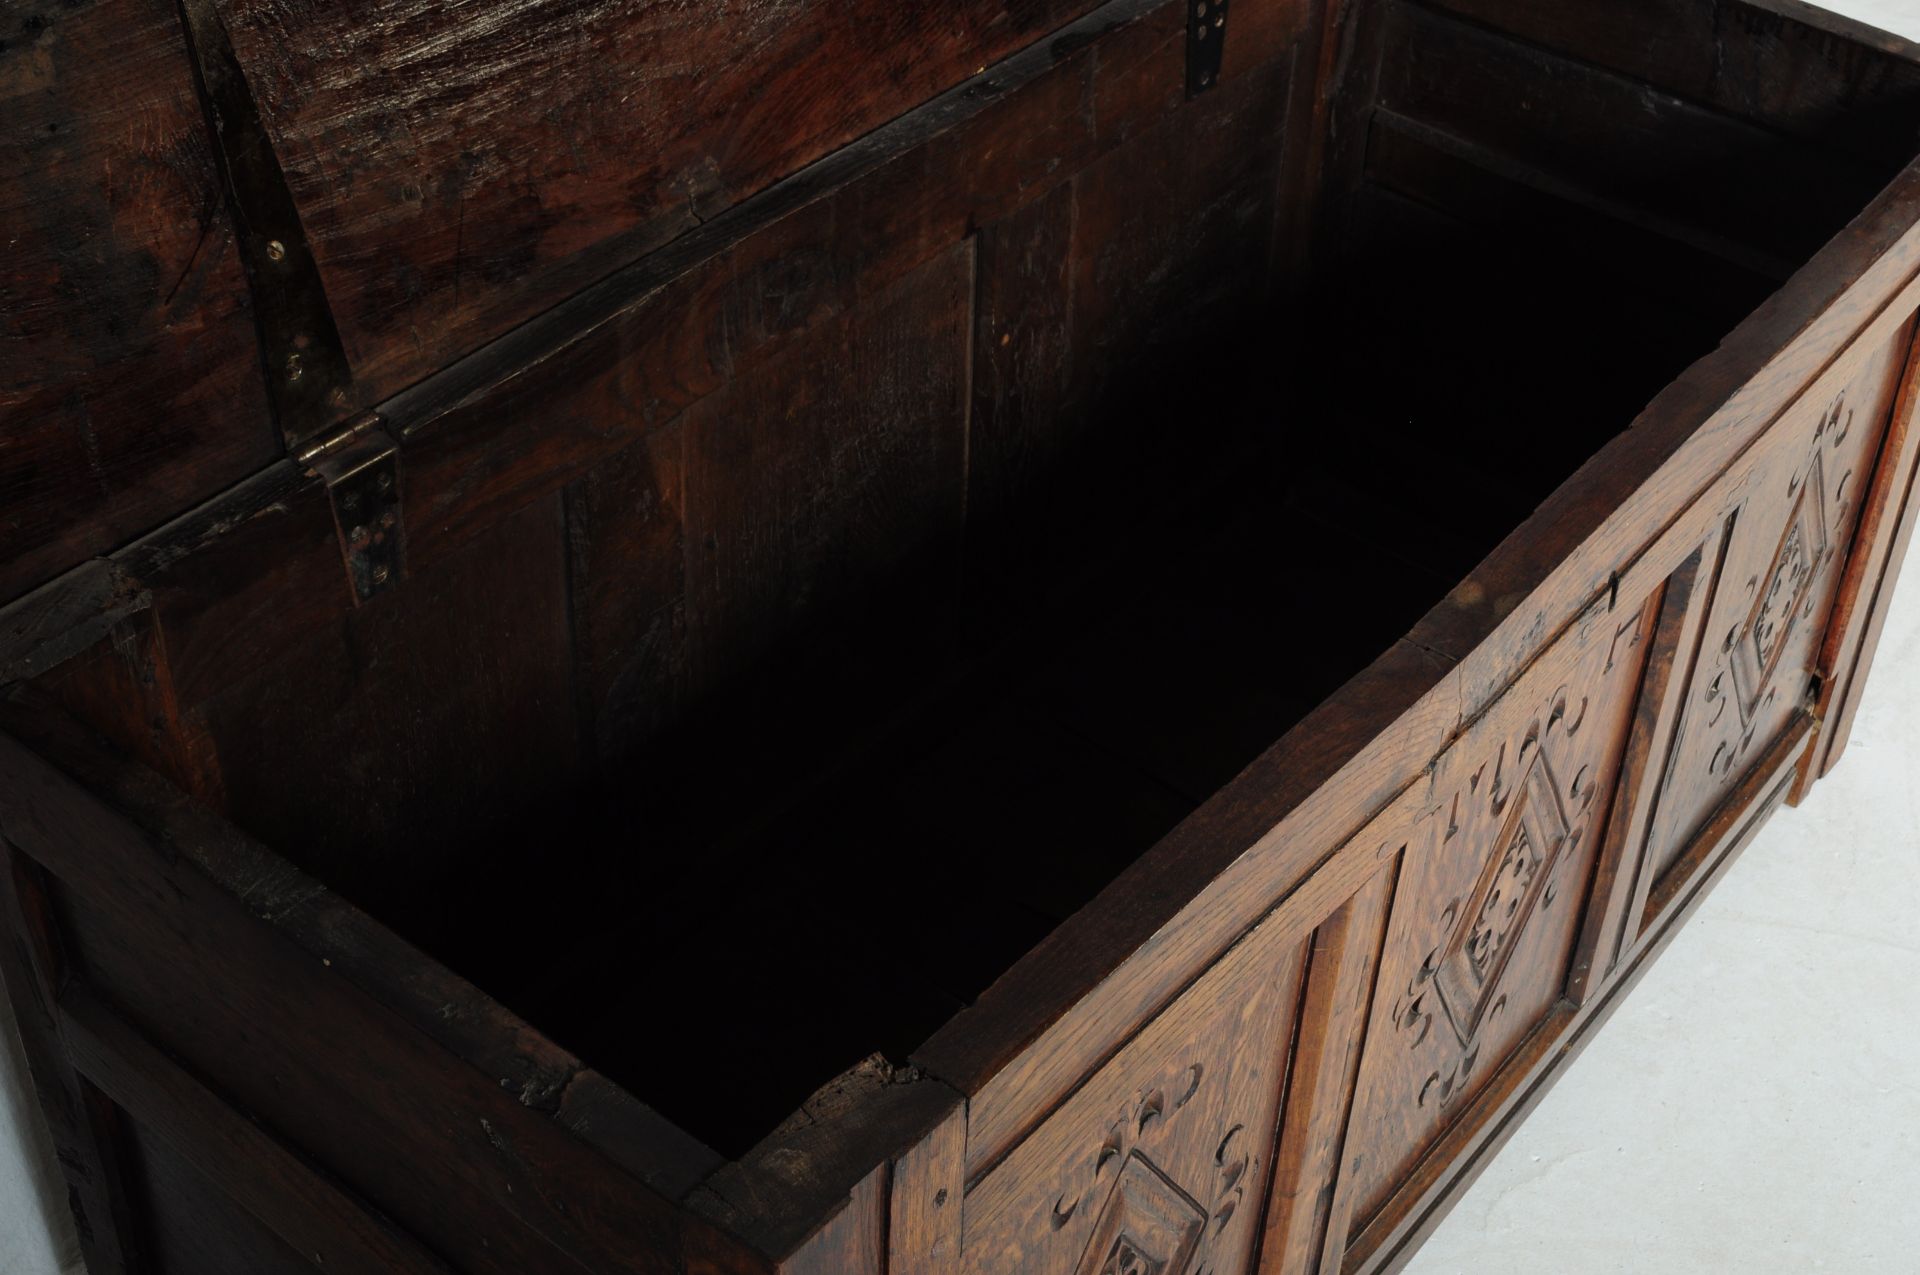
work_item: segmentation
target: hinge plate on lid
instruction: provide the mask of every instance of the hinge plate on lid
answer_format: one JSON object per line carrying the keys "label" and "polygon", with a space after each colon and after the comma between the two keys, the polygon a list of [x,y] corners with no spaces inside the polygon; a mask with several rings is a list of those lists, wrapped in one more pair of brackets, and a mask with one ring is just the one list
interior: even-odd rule
{"label": "hinge plate on lid", "polygon": [[401,473],[399,447],[375,413],[364,414],[331,436],[304,449],[296,458],[325,482],[354,605],[359,606],[397,582],[404,573],[404,527],[401,516]]}
{"label": "hinge plate on lid", "polygon": [[1217,84],[1222,66],[1229,0],[1188,0],[1187,77],[1187,97],[1192,98],[1211,89]]}

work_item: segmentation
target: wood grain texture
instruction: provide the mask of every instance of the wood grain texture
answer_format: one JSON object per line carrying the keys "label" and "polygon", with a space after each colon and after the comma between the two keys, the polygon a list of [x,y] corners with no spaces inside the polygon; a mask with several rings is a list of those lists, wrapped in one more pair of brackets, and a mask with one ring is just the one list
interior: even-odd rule
{"label": "wood grain texture", "polygon": [[1334,1213],[1335,1190],[1393,890],[1394,872],[1384,869],[1315,931],[1270,1200],[1266,1212],[1259,1270],[1309,1273],[1321,1268],[1323,1256],[1331,1247],[1335,1263],[1350,1228],[1350,1217]]}
{"label": "wood grain texture", "polygon": [[1915,413],[1920,404],[1920,363],[1909,349],[1887,429],[1862,504],[1854,540],[1820,648],[1817,669],[1823,680],[1814,713],[1820,724],[1809,771],[1794,795],[1796,802],[1810,780],[1828,773],[1843,753],[1890,601],[1890,596],[1912,535],[1914,481],[1920,462],[1920,430],[1915,429]]}
{"label": "wood grain texture", "polygon": [[930,585],[931,606],[942,602],[939,560],[954,551],[963,502],[967,358],[972,286],[972,247],[963,244],[910,277],[890,296],[793,352],[787,360],[704,401],[685,421],[688,621],[693,677],[712,686],[767,657],[771,635],[803,626],[814,608],[832,607],[872,579],[885,579],[907,564],[924,564],[906,584],[910,594]]}
{"label": "wood grain texture", "polygon": [[1344,1275],[1382,1275],[1403,1266],[1558,1079],[1676,935],[1680,924],[1692,914],[1785,797],[1806,736],[1804,726],[1788,733],[1772,757],[1749,776],[1738,800],[1729,803],[1704,831],[1696,849],[1706,869],[1690,876],[1659,920],[1622,963],[1617,974],[1600,995],[1577,1008],[1564,1004],[1530,1037],[1423,1162],[1373,1224],[1353,1242],[1338,1270]]}
{"label": "wood grain texture", "polygon": [[448,1268],[409,1237],[394,1230],[195,1081],[86,992],[64,995],[59,1008],[62,1038],[77,1069],[143,1126],[150,1128],[210,1179],[220,1184],[292,1249],[328,1270],[370,1275],[447,1275]]}
{"label": "wood grain texture", "polygon": [[171,847],[285,940],[441,1048],[498,1079],[528,1107],[551,1113],[561,1125],[658,1191],[677,1199],[719,1165],[719,1157],[670,1125],[475,987],[270,850],[145,768],[124,759],[75,721],[27,693],[0,702],[5,728],[45,760],[138,827],[150,841]]}
{"label": "wood grain texture", "polygon": [[[226,812],[294,857],[321,867],[347,895],[377,905],[413,894],[463,852],[472,829],[524,817],[536,793],[561,788],[575,755],[563,530],[557,499],[550,499],[506,521],[437,571],[416,573],[409,587],[346,615],[272,663],[234,679],[200,708],[206,736],[218,760]],[[517,777],[511,789],[497,782],[505,773]]]}
{"label": "wood grain texture", "polygon": [[168,652],[153,614],[149,609],[120,620],[104,638],[38,682],[70,713],[89,724],[121,752],[154,770],[183,790],[217,805],[222,793],[216,760],[197,721],[181,712]]}
{"label": "wood grain texture", "polygon": [[[972,226],[1052,190],[1096,156],[1179,108],[1177,54],[1183,31],[1182,7],[1159,0],[1128,0],[1104,8],[1048,47],[1021,52],[973,89],[937,99],[598,286],[384,407],[406,440],[408,553],[414,567],[429,566],[531,503],[588,474],[620,450],[780,352],[817,325],[842,317],[932,258],[953,252]],[[159,573],[202,595],[190,632],[174,621],[178,688],[185,707],[331,624],[348,609],[316,491],[296,490],[220,516],[204,571],[168,553]],[[1223,90],[1194,126],[1241,120],[1242,139],[1258,137],[1244,103],[1269,92],[1289,28],[1278,18],[1259,22],[1242,48],[1240,98]],[[128,562],[135,580],[147,575],[146,562]]]}
{"label": "wood grain texture", "polygon": [[[617,763],[641,750],[675,751],[672,728],[685,726],[701,740],[728,735],[727,720],[767,737],[760,751],[775,770],[791,769],[783,753],[797,733],[828,747],[827,720],[850,715],[857,696],[880,702],[907,694],[950,644],[942,634],[957,605],[968,427],[966,391],[973,283],[971,247],[961,243],[900,279],[894,286],[793,338],[784,350],[746,370],[567,489],[576,694],[590,746],[601,764]],[[736,740],[727,751],[743,767],[753,751]]]}
{"label": "wood grain texture", "polygon": [[310,1258],[295,1251],[153,1133],[134,1125],[130,1127],[131,1158],[146,1192],[147,1229],[155,1256],[154,1267],[165,1275],[188,1271],[200,1275],[312,1275],[314,1268]]}
{"label": "wood grain texture", "polygon": [[582,733],[593,753],[604,759],[660,736],[686,712],[692,684],[688,667],[684,502],[685,452],[682,426],[677,419],[599,465],[565,491],[575,677]]}
{"label": "wood grain texture", "polygon": [[1741,500],[1728,514],[1725,554],[1673,748],[1664,766],[1659,803],[1650,838],[1650,874],[1638,888],[1648,890],[1705,817],[1806,701],[1820,645],[1904,365],[1909,331],[1904,328],[1876,343],[1858,371],[1825,401],[1806,403],[1787,416],[1745,468]]}
{"label": "wood grain texture", "polygon": [[1252,1270],[1305,960],[1305,947],[1286,924],[1270,922],[1252,933],[1072,1096],[967,1194],[965,1270],[983,1275],[1011,1270],[1062,1275],[1128,1268],[1116,1255],[1136,1251],[1145,1269],[1210,1270],[1236,1275]]}
{"label": "wood grain texture", "polygon": [[224,0],[220,9],[284,165],[359,379],[379,395],[399,388],[621,265],[1076,18],[1092,0],[986,0],[938,12],[878,4],[745,4],[714,10],[553,0],[505,0],[451,10],[419,0],[383,0],[351,6]]}
{"label": "wood grain texture", "polygon": [[1436,762],[1433,780],[1417,802],[1398,807],[1361,835],[1400,856],[1400,866],[1339,1184],[1361,1226],[1378,1211],[1411,1167],[1563,995],[1586,892],[1606,822],[1654,617],[1652,605],[1612,612],[1599,603]]}
{"label": "wood grain texture", "polygon": [[0,448],[0,599],[10,599],[88,557],[106,553],[271,460],[277,448],[257,359],[252,313],[174,5],[161,0],[12,6],[0,42],[0,241],[8,245],[0,272],[0,417],[6,421],[6,445]]}
{"label": "wood grain texture", "polygon": [[[54,910],[102,995],[221,1100],[463,1269],[729,1273],[1252,1268],[1257,1261],[1372,1269],[1405,1251],[1599,1008],[1645,952],[1737,838],[1780,794],[1765,783],[1811,728],[1788,696],[1690,818],[1654,786],[1691,695],[1694,639],[1721,621],[1749,531],[1796,619],[1740,612],[1769,677],[1817,666],[1792,532],[1807,497],[1872,511],[1831,630],[1870,649],[1876,570],[1915,518],[1899,473],[1834,401],[1883,417],[1920,293],[1920,167],[1816,252],[1898,146],[1903,76],[1829,30],[1728,0],[1707,34],[1726,80],[1699,76],[1699,48],[1630,50],[1584,16],[1512,15],[1496,0],[1238,3],[1222,86],[1183,101],[1184,2],[1121,0],[1006,28],[984,0],[956,16],[753,4],[695,16],[629,4],[219,1],[249,76],[406,458],[411,580],[353,611],[323,491],[277,463],[5,620],[27,669],[79,650],[63,699],[198,802],[112,769],[62,778],[0,742],[0,823],[55,868]],[[1466,341],[1453,430],[1372,417],[1362,378],[1422,378],[1417,326],[1363,327],[1368,359],[1322,366],[1299,328],[1386,319],[1432,275],[1396,276],[1396,250],[1459,243],[1476,269],[1535,273],[1544,334],[1585,355],[1496,378]],[[1067,597],[1066,565],[1115,556],[1114,592],[1143,591],[1156,552],[1202,595],[1180,618],[1255,617],[1168,663],[1151,605],[1058,644],[996,588],[1008,563]],[[1268,485],[1230,528],[1303,523],[1399,559],[1348,606],[1312,535],[1222,564],[1160,514],[1170,488],[1258,453]],[[1408,634],[1289,732],[1242,709],[1313,700],[1361,661],[1285,672],[1314,643],[1287,623],[1362,634],[1374,602],[1440,588],[1517,521],[1518,528]],[[159,1206],[204,1219],[271,1271],[287,1256],[219,1199],[257,1187],[266,1212],[302,1197],[173,1159],[155,1120],[130,1135]],[[679,792],[668,762],[704,776],[745,827],[683,852],[665,825],[557,810],[600,765],[623,792]],[[940,735],[948,676],[996,657],[994,621],[1034,645],[1011,663],[1068,670],[981,729]],[[599,1072],[208,812],[218,804],[529,1012],[582,1026]],[[1660,277],[1618,325],[1555,318],[1604,271],[1472,255],[1515,226],[1549,263],[1584,252]],[[1786,284],[1530,516],[1538,495],[1669,373],[1631,380],[1652,349],[1704,350],[1733,292]],[[883,1032],[892,1058],[1063,915],[1072,914],[900,1067],[879,1056],[821,1089],[755,1146],[776,1110],[851,1057],[779,1025]],[[1620,412],[1554,439],[1513,434],[1528,378]],[[615,1076],[673,1076],[660,1102],[705,1085],[741,1128],[686,1104],[731,1164],[622,1089]],[[862,809],[852,822],[786,818],[792,795],[833,788]],[[1190,739],[1160,710],[1181,698],[1236,700]],[[1830,110],[1874,113],[1859,147],[1820,149]],[[820,76],[873,38],[893,81]],[[1806,469],[1815,419],[1857,473]],[[1020,50],[966,80],[964,39]],[[161,1261],[203,1253],[170,1216]],[[1210,791],[1211,800],[1128,868],[1135,850]],[[1030,819],[1005,794],[1046,789],[1055,803]],[[1267,642],[1274,685],[1235,672]],[[1374,306],[1314,308],[1349,282]],[[918,746],[910,781],[878,777]],[[1328,292],[1289,273],[1320,259]],[[894,747],[906,718],[933,738]]]}
{"label": "wood grain texture", "polygon": [[990,1162],[1049,1101],[1112,1049],[1116,1027],[1167,1003],[1174,991],[1359,824],[1352,812],[1377,810],[1420,771],[1465,719],[1482,711],[1571,619],[1618,579],[1622,606],[1637,606],[1701,542],[1714,518],[1714,493],[1733,462],[1789,403],[1837,389],[1858,362],[1850,350],[1885,338],[1912,313],[1908,289],[1920,241],[1913,224],[1920,182],[1911,168],[1727,340],[1656,399],[1629,430],[1586,465],[1417,626],[1410,640],[1360,676],[1325,713],[1317,711],[1010,972],[916,1056],[976,1100],[969,1158]]}
{"label": "wood grain texture", "polygon": [[888,1275],[936,1275],[959,1268],[963,1239],[967,1119],[964,1105],[959,1105],[926,1136],[894,1161],[888,1215]]}
{"label": "wood grain texture", "polygon": [[889,1255],[888,1222],[896,1160],[912,1157],[964,1110],[959,1094],[909,1069],[896,1068],[876,1054],[823,1085],[790,1117],[738,1160],[721,1167],[686,1199],[690,1211],[749,1241],[754,1252],[769,1255],[785,1269],[822,1275],[838,1269],[882,1273]]}
{"label": "wood grain texture", "polygon": [[1700,645],[1705,620],[1722,554],[1722,543],[1717,533],[1674,572],[1659,592],[1644,674],[1626,741],[1614,804],[1596,867],[1587,916],[1578,941],[1568,985],[1568,998],[1580,1005],[1605,982],[1627,937],[1628,919],[1638,879],[1645,868],[1645,852],[1665,757],[1670,749]]}
{"label": "wood grain texture", "polygon": [[[564,1259],[563,1269],[678,1269],[682,1244],[710,1253],[718,1242],[706,1224],[674,1214],[665,1201],[555,1126],[538,1106],[543,1089],[517,1093],[518,1081],[483,1069],[485,1057],[463,1058],[347,982],[219,884],[192,858],[160,856],[146,834],[10,740],[5,740],[4,835],[46,862],[62,886],[61,926],[92,986],[124,1008],[135,1027],[461,1269],[521,1271]],[[325,891],[308,882],[276,906],[256,902],[270,918],[327,900]],[[427,1154],[440,1169],[428,1182],[412,1166]],[[479,1234],[461,1216],[494,1216],[498,1223]],[[364,1085],[369,1075],[413,1078],[401,1084]],[[514,1041],[514,1026],[495,1025]]]}

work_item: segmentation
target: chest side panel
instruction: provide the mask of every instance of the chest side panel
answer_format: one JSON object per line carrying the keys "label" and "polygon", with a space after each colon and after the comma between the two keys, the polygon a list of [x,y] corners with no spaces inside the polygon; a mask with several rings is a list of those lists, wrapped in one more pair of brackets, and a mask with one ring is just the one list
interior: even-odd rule
{"label": "chest side panel", "polygon": [[983,1275],[1015,1270],[1042,1275],[1236,1275],[1250,1270],[1272,1155],[1287,1057],[1307,945],[1283,926],[1271,922],[1251,934],[1096,1074],[977,1184],[966,1200],[965,1270]]}
{"label": "chest side panel", "polygon": [[1594,859],[1605,827],[1655,610],[1609,611],[1604,597],[1437,763],[1430,788],[1415,791],[1361,835],[1400,853],[1400,869],[1356,1095],[1342,1182],[1361,1221],[1375,1213],[1427,1149],[1562,997]]}
{"label": "chest side panel", "polygon": [[1654,879],[1685,851],[1698,829],[1806,702],[1809,679],[1892,404],[1908,330],[1903,326],[1834,396],[1801,407],[1763,442],[1739,501],[1724,521],[1723,549],[1693,674],[1656,806],[1648,850]]}

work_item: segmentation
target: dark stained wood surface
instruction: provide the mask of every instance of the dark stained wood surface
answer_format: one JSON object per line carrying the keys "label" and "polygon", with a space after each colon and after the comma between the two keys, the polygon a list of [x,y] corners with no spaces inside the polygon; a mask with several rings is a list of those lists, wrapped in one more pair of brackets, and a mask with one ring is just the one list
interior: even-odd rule
{"label": "dark stained wood surface", "polygon": [[0,599],[9,599],[92,556],[105,554],[268,462],[278,452],[255,347],[253,315],[174,4],[162,0],[69,4],[33,2],[9,7],[0,37],[0,424]]}
{"label": "dark stained wood surface", "polygon": [[314,1269],[310,1258],[295,1251],[230,1196],[222,1184],[211,1181],[154,1134],[134,1124],[128,1137],[129,1151],[147,1193],[153,1270],[163,1275],[309,1275]]}
{"label": "dark stained wood surface", "polygon": [[[362,1195],[460,1269],[522,1271],[559,1261],[563,1270],[678,1270],[682,1245],[718,1252],[710,1226],[675,1213],[665,1198],[618,1171],[550,1120],[538,1091],[517,1092],[476,1058],[449,1051],[413,1023],[436,1013],[411,987],[400,998],[412,1018],[359,991],[274,926],[191,857],[163,857],[142,830],[8,738],[0,831],[47,865],[60,886],[59,927],[90,987],[125,1011],[129,1022],[215,1089]],[[263,910],[268,919],[326,900],[324,887],[296,878],[276,883],[295,894]],[[494,1028],[517,1045],[543,1041],[509,1019]],[[482,1232],[462,1223],[462,1216],[500,1219]],[[413,1167],[424,1154],[437,1166],[430,1180]],[[221,860],[231,853],[217,843],[193,847]],[[404,1084],[366,1084],[367,1077],[413,1077]],[[155,899],[168,899],[181,915],[153,911]],[[417,958],[401,968],[402,981],[419,969]],[[129,775],[136,793],[153,781]],[[261,885],[257,869],[241,888]]]}
{"label": "dark stained wood surface", "polygon": [[[218,758],[221,803],[235,818],[301,862],[323,867],[333,884],[368,907],[414,895],[467,853],[472,829],[520,818],[533,793],[551,790],[570,772],[576,753],[570,672],[562,521],[557,499],[549,498],[499,525],[436,573],[376,606],[352,612],[251,677],[234,676],[204,701],[197,716]],[[171,615],[171,599],[161,600],[163,624]],[[290,788],[287,775],[306,777]],[[315,531],[330,542],[330,526]]]}
{"label": "dark stained wood surface", "polygon": [[87,1269],[107,1275],[140,1275],[149,1259],[140,1227],[139,1180],[132,1165],[124,1115],[72,1066],[61,1044],[57,996],[72,975],[71,960],[53,912],[50,883],[44,869],[0,837],[0,920],[7,932],[0,946],[0,975],[6,979],[9,1007],[58,1162],[67,1181],[67,1204]]}
{"label": "dark stained wood surface", "polygon": [[396,390],[771,183],[1077,18],[1094,0],[990,0],[929,10],[878,3],[745,4],[721,9],[562,0],[504,0],[454,9],[413,0],[337,5],[225,0],[218,6],[287,174],[359,381],[377,396]]}
{"label": "dark stained wood surface", "polygon": [[[1428,123],[1604,199],[1642,207],[1689,228],[1745,239],[1754,247],[1791,263],[1799,263],[1885,183],[1889,170],[1831,149],[1785,144],[1766,130],[1573,60],[1557,58],[1419,7],[1394,3],[1386,10],[1390,22],[1405,22],[1407,30],[1391,30],[1379,88],[1380,107]],[[1763,220],[1748,214],[1759,200],[1771,209]]]}
{"label": "dark stained wood surface", "polygon": [[62,1040],[76,1068],[116,1104],[146,1124],[205,1175],[231,1189],[241,1207],[264,1222],[287,1245],[325,1269],[368,1275],[446,1275],[448,1268],[409,1237],[390,1227],[202,1086],[84,991],[64,996],[59,1008]]}
{"label": "dark stained wood surface", "polygon": [[[1886,571],[1912,518],[1903,440],[1876,458],[1920,295],[1920,181],[1910,169],[1817,253],[1908,148],[1908,56],[1772,5],[1631,0],[1674,47],[1633,47],[1585,16],[1472,0],[1235,4],[1222,85],[1184,99],[1188,4],[1143,0],[942,18],[801,7],[759,44],[698,41],[769,16],[493,3],[452,13],[400,0],[337,9],[219,0],[242,66],[360,367],[404,463],[409,579],[356,609],[318,480],[271,457],[205,507],[122,546],[5,617],[9,669],[36,672],[77,651],[45,689],[189,795],[95,753],[52,769],[1,743],[0,828],[45,866],[43,941],[19,972],[139,1033],[106,1050],[69,1035],[132,1116],[94,1092],[94,1153],[131,1168],[155,1263],[284,1265],[282,1234],[360,1236],[359,1199],[462,1270],[1092,1271],[1107,1261],[1368,1270],[1399,1260],[1794,776],[1815,773],[1841,667],[1868,654]],[[1711,683],[1713,633],[1749,575],[1793,607],[1741,611],[1768,685],[1824,674],[1813,710],[1780,693],[1710,786],[1660,788],[1704,745],[1682,716]],[[820,79],[867,38],[911,72],[886,81]],[[591,1067],[407,942],[416,940],[594,1059]],[[224,811],[401,929],[404,939],[225,822]],[[276,1170],[246,1182],[214,1145],[254,1146]]]}
{"label": "dark stained wood surface", "polygon": [[1459,14],[1579,60],[1620,73],[1672,95],[1864,158],[1890,176],[1920,145],[1920,65],[1907,42],[1815,7],[1790,0],[1620,0],[1607,6],[1539,5],[1517,0],[1424,0],[1430,7]]}

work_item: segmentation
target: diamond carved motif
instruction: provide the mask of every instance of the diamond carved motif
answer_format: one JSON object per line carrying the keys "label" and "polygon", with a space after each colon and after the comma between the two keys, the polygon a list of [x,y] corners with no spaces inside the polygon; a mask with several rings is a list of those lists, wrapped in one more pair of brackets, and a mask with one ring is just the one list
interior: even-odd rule
{"label": "diamond carved motif", "polygon": [[1130,1155],[1098,1219],[1075,1275],[1185,1275],[1201,1240],[1207,1212],[1137,1150]]}
{"label": "diamond carved motif", "polygon": [[1801,480],[1791,512],[1769,566],[1761,578],[1754,604],[1736,640],[1731,661],[1738,707],[1744,724],[1757,712],[1788,639],[1800,619],[1827,548],[1823,466],[1817,453],[1807,475]]}
{"label": "diamond carved motif", "polygon": [[1494,996],[1517,939],[1539,902],[1570,832],[1570,824],[1543,752],[1537,749],[1492,853],[1440,957],[1434,977],[1442,1007],[1462,1046],[1473,1042]]}

